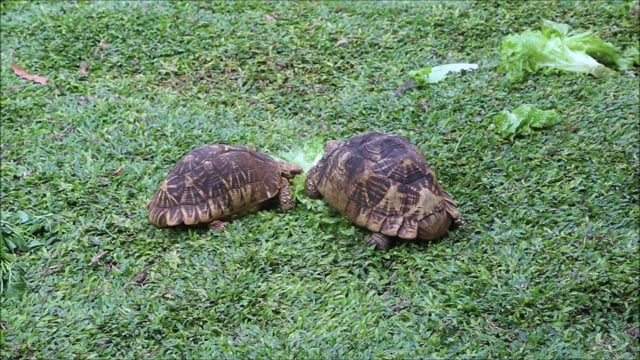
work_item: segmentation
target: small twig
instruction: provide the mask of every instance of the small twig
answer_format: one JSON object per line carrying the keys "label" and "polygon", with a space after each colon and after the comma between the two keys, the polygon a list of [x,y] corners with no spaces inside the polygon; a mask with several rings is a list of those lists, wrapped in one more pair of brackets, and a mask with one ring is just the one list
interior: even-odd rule
{"label": "small twig", "polygon": [[106,177],[116,176],[118,175],[123,171],[125,167],[124,165],[120,165],[118,168],[111,173],[104,174],[101,176]]}
{"label": "small twig", "polygon": [[109,250],[104,250],[92,257],[91,261],[90,261],[89,265],[92,266],[98,263],[103,257],[109,253]]}

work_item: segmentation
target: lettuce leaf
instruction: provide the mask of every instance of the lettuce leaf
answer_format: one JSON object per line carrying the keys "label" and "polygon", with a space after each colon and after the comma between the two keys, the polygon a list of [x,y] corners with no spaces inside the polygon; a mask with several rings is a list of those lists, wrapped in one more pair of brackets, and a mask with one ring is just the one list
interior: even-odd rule
{"label": "lettuce leaf", "polygon": [[596,77],[600,77],[612,71],[605,65],[610,65],[622,71],[629,69],[636,60],[623,53],[615,46],[602,40],[588,31],[584,32],[571,32],[569,25],[544,20],[540,31],[528,30],[516,35],[510,35],[504,38],[501,44],[501,57],[499,70],[506,73],[508,79],[513,82],[521,80],[527,73],[557,71],[565,71],[590,74]]}
{"label": "lettuce leaf", "polygon": [[529,104],[524,104],[510,112],[505,110],[494,116],[494,124],[495,128],[500,135],[512,139],[518,135],[526,135],[530,134],[536,129],[544,128],[555,124],[558,120],[558,114],[553,110],[540,110]]}
{"label": "lettuce leaf", "polygon": [[279,160],[292,163],[302,167],[305,173],[321,159],[324,153],[324,146],[321,142],[315,141],[317,142],[310,142],[305,144],[301,147],[284,152],[279,153],[273,157]]}
{"label": "lettuce leaf", "polygon": [[441,81],[450,73],[474,70],[478,68],[478,64],[464,63],[452,63],[450,64],[441,65],[433,67],[427,67],[417,70],[411,71],[409,74],[419,86],[425,85],[429,83],[436,83]]}

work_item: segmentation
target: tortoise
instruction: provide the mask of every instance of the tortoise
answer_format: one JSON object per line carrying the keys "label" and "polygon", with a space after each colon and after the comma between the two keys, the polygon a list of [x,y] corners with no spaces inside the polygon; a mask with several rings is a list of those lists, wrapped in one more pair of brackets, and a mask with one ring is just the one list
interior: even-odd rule
{"label": "tortoise", "polygon": [[291,210],[295,205],[288,180],[303,172],[302,168],[293,164],[277,161],[267,155],[243,146],[233,146],[221,144],[211,144],[191,150],[177,163],[162,182],[154,195],[147,203],[148,217],[151,223],[159,228],[181,225],[207,225],[212,229],[224,229],[228,220],[235,219],[245,214],[260,210],[277,197],[282,210]]}
{"label": "tortoise", "polygon": [[368,132],[352,137],[345,142],[333,140],[325,143],[325,152],[319,162],[308,171],[305,187],[306,195],[311,198],[323,198],[352,222],[373,232],[368,241],[368,245],[375,245],[377,249],[389,249],[397,238],[408,240],[422,239],[427,240],[436,240],[446,235],[460,224],[458,208],[452,197],[438,184],[434,173],[428,165],[425,158],[418,148],[402,136],[372,132]]}

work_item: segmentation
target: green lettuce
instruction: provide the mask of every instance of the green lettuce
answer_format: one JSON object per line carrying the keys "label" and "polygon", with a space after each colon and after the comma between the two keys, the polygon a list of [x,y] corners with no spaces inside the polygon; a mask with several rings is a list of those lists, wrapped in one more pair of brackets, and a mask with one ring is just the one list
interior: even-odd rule
{"label": "green lettuce", "polygon": [[590,74],[596,77],[600,77],[611,71],[606,65],[610,65],[621,71],[627,70],[636,62],[635,58],[628,56],[613,45],[599,38],[588,31],[584,32],[572,32],[568,25],[544,20],[540,31],[528,30],[522,33],[505,37],[501,44],[501,56],[499,70],[505,73],[510,81],[517,81],[522,79],[526,73],[557,71],[557,70]]}
{"label": "green lettuce", "polygon": [[541,129],[553,125],[558,122],[558,114],[553,110],[540,110],[529,104],[524,104],[510,112],[505,110],[494,116],[494,125],[497,132],[502,136],[512,139],[517,135],[527,135],[532,133],[534,129]]}
{"label": "green lettuce", "polygon": [[276,159],[292,163],[302,167],[305,173],[321,159],[324,153],[324,145],[318,141],[313,142],[309,142],[298,148],[294,149],[274,155]]}

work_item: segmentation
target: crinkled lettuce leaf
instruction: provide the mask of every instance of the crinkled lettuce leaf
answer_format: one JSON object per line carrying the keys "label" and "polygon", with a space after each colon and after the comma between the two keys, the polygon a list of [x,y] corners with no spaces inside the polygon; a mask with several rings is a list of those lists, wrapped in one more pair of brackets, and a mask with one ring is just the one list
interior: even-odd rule
{"label": "crinkled lettuce leaf", "polygon": [[558,122],[559,117],[554,110],[540,110],[529,104],[524,104],[510,112],[505,110],[494,116],[494,125],[497,132],[503,137],[512,139],[518,135],[526,135],[530,134],[536,129],[540,129],[551,126]]}
{"label": "crinkled lettuce leaf", "polygon": [[314,142],[310,142],[305,144],[299,148],[279,153],[273,157],[279,160],[289,162],[300,166],[306,172],[318,162],[322,157],[324,153],[324,148],[322,143],[318,141]]}
{"label": "crinkled lettuce leaf", "polygon": [[499,70],[505,73],[510,81],[517,81],[522,79],[526,74],[541,71],[565,71],[590,74],[596,77],[600,77],[611,71],[607,65],[622,71],[629,69],[635,63],[635,59],[611,44],[602,40],[589,31],[581,32],[573,32],[568,25],[544,20],[540,31],[528,30],[522,33],[505,37],[501,44],[501,57]]}

